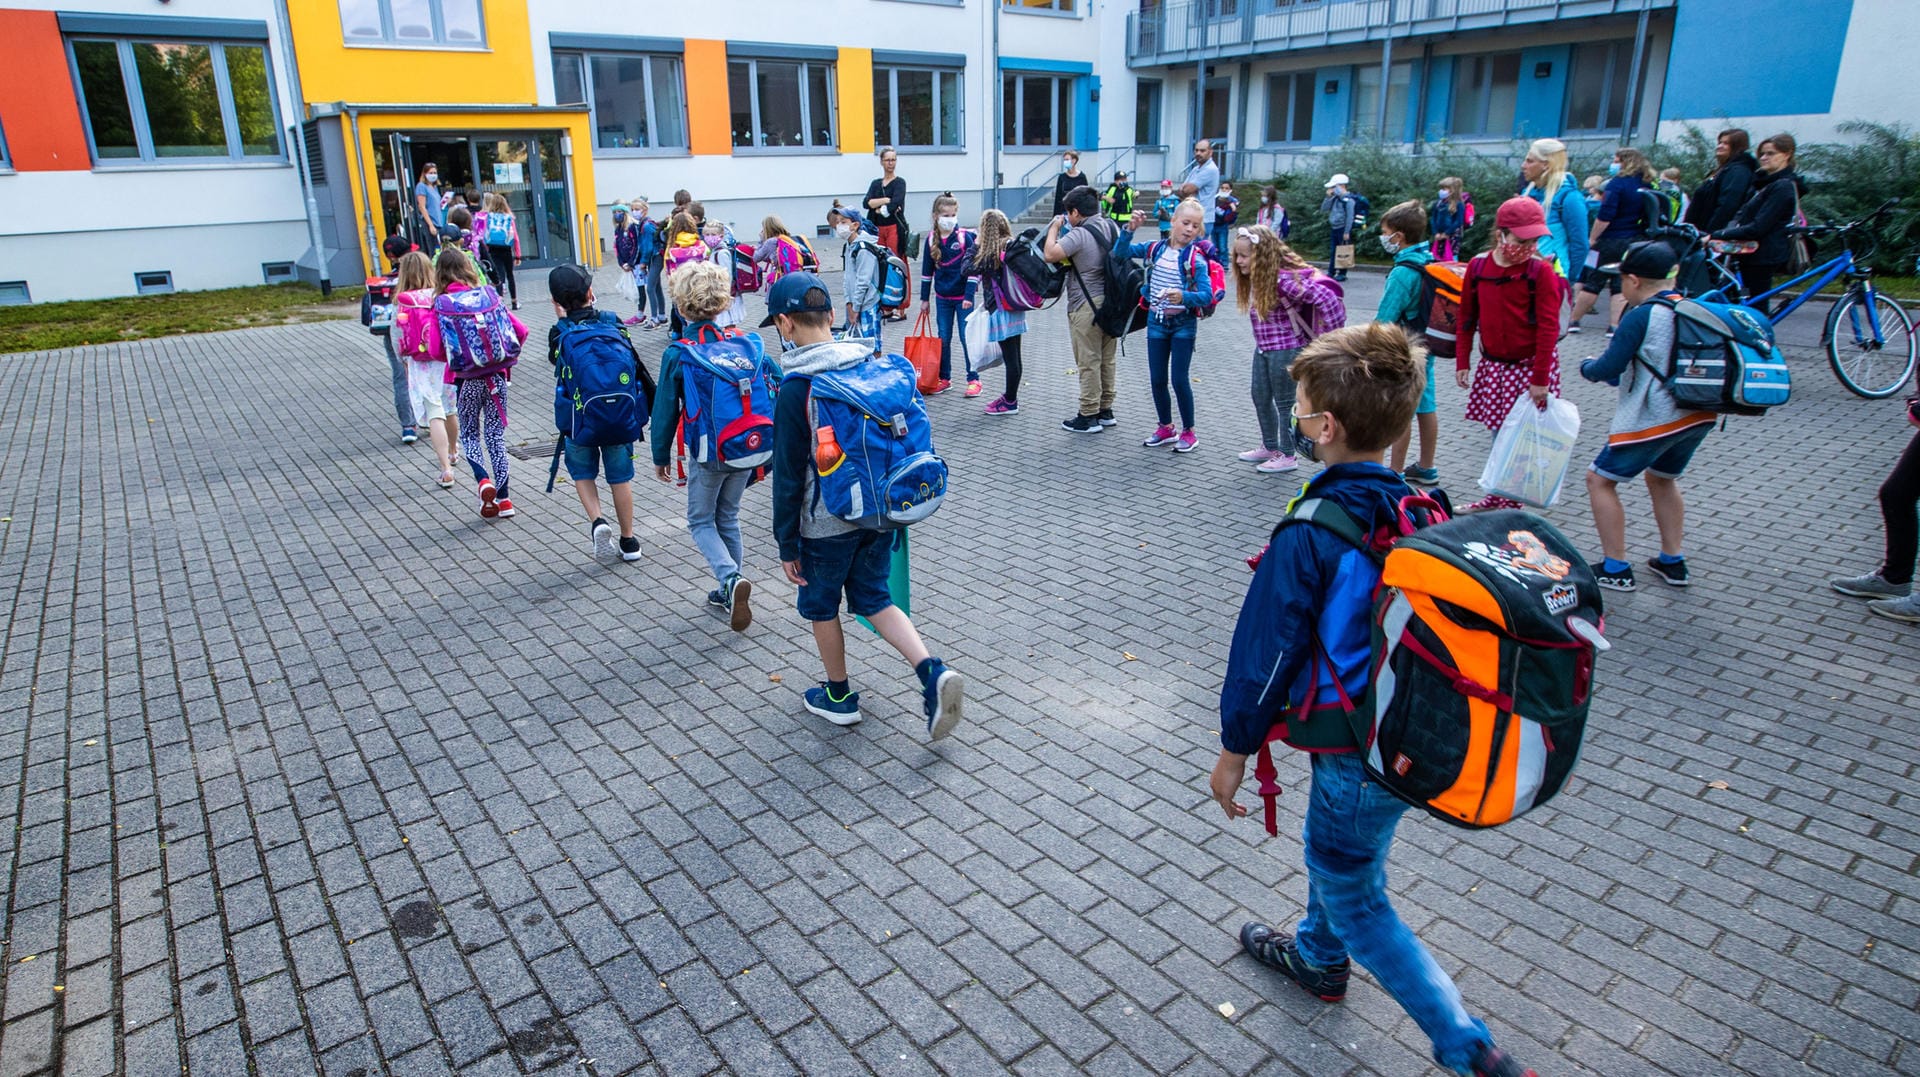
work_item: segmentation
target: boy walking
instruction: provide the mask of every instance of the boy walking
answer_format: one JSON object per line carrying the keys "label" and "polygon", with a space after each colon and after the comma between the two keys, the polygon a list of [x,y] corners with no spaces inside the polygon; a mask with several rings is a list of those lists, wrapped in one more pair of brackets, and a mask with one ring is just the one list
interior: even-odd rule
{"label": "boy walking", "polygon": [[1671,250],[1659,241],[1631,245],[1617,265],[1601,267],[1601,273],[1618,274],[1629,310],[1621,318],[1603,356],[1583,362],[1580,374],[1588,380],[1619,385],[1619,398],[1606,445],[1591,465],[1585,480],[1604,558],[1592,567],[1598,586],[1624,592],[1637,588],[1631,563],[1626,560],[1625,514],[1617,486],[1644,474],[1660,538],[1661,553],[1647,564],[1667,585],[1688,586],[1688,571],[1682,551],[1684,503],[1677,481],[1716,420],[1714,413],[1682,410],[1655,371],[1665,370],[1674,344],[1674,310],[1671,302],[1682,298],[1673,288],[1677,260]]}
{"label": "boy walking", "polygon": [[[556,425],[562,435],[566,468],[589,522],[590,541],[595,558],[602,561],[637,561],[642,553],[635,533],[631,483],[635,472],[631,442],[641,435],[644,414],[604,414],[599,404],[610,396],[584,385],[604,381],[623,388],[631,377],[642,395],[631,406],[658,395],[617,314],[595,310],[591,275],[579,265],[563,264],[549,272],[549,289],[558,317],[548,336],[548,355],[556,370]],[[604,518],[596,481],[603,465],[620,529],[616,548],[613,527]],[[574,417],[576,408],[584,409],[590,398],[595,406],[590,421]]]}
{"label": "boy walking", "polygon": [[[1210,792],[1230,820],[1249,813],[1236,799],[1249,755],[1258,751],[1275,725],[1306,709],[1325,711],[1287,732],[1290,743],[1313,749],[1310,798],[1304,822],[1304,859],[1310,881],[1306,913],[1292,934],[1255,921],[1244,924],[1239,935],[1246,952],[1326,1002],[1346,996],[1351,959],[1367,968],[1429,1036],[1437,1064],[1457,1073],[1493,1077],[1531,1075],[1494,1046],[1485,1024],[1466,1013],[1457,987],[1391,907],[1385,885],[1385,866],[1397,822],[1408,806],[1372,781],[1339,707],[1341,698],[1358,699],[1368,690],[1372,596],[1381,574],[1372,556],[1319,526],[1300,524],[1279,529],[1257,567],[1236,628],[1221,697],[1222,749],[1210,779]],[[1293,361],[1298,431],[1328,467],[1309,482],[1300,497],[1333,501],[1369,534],[1389,524],[1412,489],[1381,461],[1386,449],[1410,424],[1423,385],[1420,358],[1400,327],[1375,323],[1333,331],[1316,339]]]}
{"label": "boy walking", "polygon": [[785,373],[775,410],[772,502],[775,535],[786,578],[798,587],[798,613],[810,622],[827,680],[804,693],[805,708],[839,726],[860,722],[859,697],[849,684],[840,606],[843,593],[850,613],[866,617],[878,633],[913,666],[921,685],[929,736],[937,741],[949,734],[962,718],[962,677],[931,654],[906,614],[893,604],[888,587],[893,534],[885,531],[865,529],[826,512],[814,495],[820,475],[818,458],[839,450],[831,428],[812,429],[810,394],[815,375],[859,367],[873,358],[866,339],[833,340],[831,295],[815,273],[799,272],[786,275],[771,288],[765,322],[795,346],[784,357]]}

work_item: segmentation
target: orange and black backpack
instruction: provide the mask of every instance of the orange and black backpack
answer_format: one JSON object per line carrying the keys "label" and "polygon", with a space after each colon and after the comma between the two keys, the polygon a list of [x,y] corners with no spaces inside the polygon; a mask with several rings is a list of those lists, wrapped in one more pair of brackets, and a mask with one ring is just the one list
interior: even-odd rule
{"label": "orange and black backpack", "polygon": [[[1321,526],[1380,560],[1382,577],[1374,598],[1370,685],[1360,699],[1342,703],[1369,773],[1395,795],[1458,827],[1500,826],[1557,795],[1577,761],[1591,700],[1595,655],[1610,648],[1603,636],[1602,599],[1596,581],[1574,546],[1551,523],[1523,510],[1496,510],[1450,520],[1434,500],[1405,498],[1396,526],[1369,534],[1335,502],[1315,498],[1299,501],[1281,523]],[[1269,751],[1263,746],[1260,763],[1263,798],[1271,785]],[[1415,516],[1435,521],[1416,530]],[[1275,830],[1269,797],[1268,829]]]}

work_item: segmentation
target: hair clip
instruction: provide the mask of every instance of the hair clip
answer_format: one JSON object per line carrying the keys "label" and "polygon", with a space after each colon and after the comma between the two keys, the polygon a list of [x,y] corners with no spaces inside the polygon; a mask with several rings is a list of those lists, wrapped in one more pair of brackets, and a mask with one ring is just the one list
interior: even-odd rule
{"label": "hair clip", "polygon": [[1238,237],[1248,239],[1251,244],[1256,245],[1260,242],[1261,237],[1257,233],[1246,227],[1239,227],[1237,230]]}

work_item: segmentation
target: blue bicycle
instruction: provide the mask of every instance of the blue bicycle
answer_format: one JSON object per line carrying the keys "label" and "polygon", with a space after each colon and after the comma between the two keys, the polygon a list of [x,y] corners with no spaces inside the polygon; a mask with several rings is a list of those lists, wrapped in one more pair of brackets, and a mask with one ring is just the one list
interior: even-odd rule
{"label": "blue bicycle", "polygon": [[1814,282],[1772,311],[1768,320],[1777,325],[1830,284],[1845,278],[1845,290],[1829,311],[1821,337],[1837,380],[1855,394],[1872,400],[1896,395],[1913,375],[1920,356],[1920,343],[1915,337],[1912,319],[1896,300],[1875,288],[1870,261],[1880,242],[1875,229],[1899,202],[1891,198],[1874,212],[1852,223],[1788,227],[1789,234],[1815,240],[1836,236],[1843,246],[1839,255],[1762,294],[1748,297],[1732,255],[1751,253],[1757,245],[1749,241],[1705,240],[1711,286],[1758,309],[1768,309],[1769,302],[1810,280]]}

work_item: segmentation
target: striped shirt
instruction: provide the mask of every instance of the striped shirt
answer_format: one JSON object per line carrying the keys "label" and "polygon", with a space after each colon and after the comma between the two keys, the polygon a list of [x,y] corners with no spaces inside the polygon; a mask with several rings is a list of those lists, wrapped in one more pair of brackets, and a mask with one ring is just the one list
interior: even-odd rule
{"label": "striped shirt", "polygon": [[1171,304],[1164,298],[1167,291],[1184,292],[1185,288],[1180,265],[1182,250],[1168,243],[1153,265],[1150,273],[1149,292],[1152,297],[1152,308],[1155,313],[1169,316],[1184,312],[1186,308],[1183,302],[1176,298]]}

